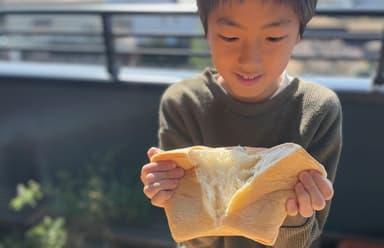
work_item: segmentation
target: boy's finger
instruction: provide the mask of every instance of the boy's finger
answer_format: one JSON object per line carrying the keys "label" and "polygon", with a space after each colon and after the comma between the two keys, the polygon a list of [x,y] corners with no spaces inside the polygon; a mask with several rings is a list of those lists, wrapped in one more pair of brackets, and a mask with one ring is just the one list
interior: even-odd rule
{"label": "boy's finger", "polygon": [[142,181],[146,184],[151,184],[157,181],[163,180],[166,179],[180,179],[184,174],[184,169],[180,168],[181,167],[176,167],[176,168],[166,171],[162,172],[158,172],[148,173]]}
{"label": "boy's finger", "polygon": [[160,192],[163,191],[172,190],[176,189],[179,183],[179,180],[173,179],[169,180],[164,180],[156,182],[152,184],[145,185],[143,190],[145,195],[149,198],[151,199]]}
{"label": "boy's finger", "polygon": [[152,156],[161,152],[162,152],[162,150],[158,148],[154,147],[152,147],[148,149],[147,154],[147,155],[150,160]]}
{"label": "boy's finger", "polygon": [[325,206],[325,200],[323,196],[313,178],[311,174],[310,173],[305,171],[306,172],[301,173],[299,177],[301,182],[308,193],[309,194],[312,207],[315,210],[322,210]]}
{"label": "boy's finger", "polygon": [[325,200],[329,200],[333,198],[334,192],[332,184],[329,180],[316,171],[311,171],[311,174],[314,180],[323,196]]}
{"label": "boy's finger", "polygon": [[296,216],[298,213],[298,209],[297,202],[295,198],[291,198],[287,200],[286,205],[286,210],[288,215],[291,216]]}
{"label": "boy's finger", "polygon": [[149,163],[143,166],[141,171],[141,175],[145,177],[146,175],[150,173],[157,172],[168,171],[176,168],[177,164],[173,161],[160,161],[162,162],[157,162]]}
{"label": "boy's finger", "polygon": [[313,209],[311,203],[309,194],[306,191],[303,185],[299,182],[295,187],[295,192],[297,196],[298,202],[299,212],[302,216],[307,218],[313,215]]}
{"label": "boy's finger", "polygon": [[151,200],[152,205],[159,207],[165,208],[166,203],[173,195],[173,191],[161,191],[157,193]]}

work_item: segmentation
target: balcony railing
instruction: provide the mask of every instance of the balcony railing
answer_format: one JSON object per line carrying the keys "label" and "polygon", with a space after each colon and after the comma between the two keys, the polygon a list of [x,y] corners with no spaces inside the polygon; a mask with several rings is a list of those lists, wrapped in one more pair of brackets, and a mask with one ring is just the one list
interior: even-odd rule
{"label": "balcony railing", "polygon": [[[136,4],[128,4],[126,5],[98,5],[36,8],[1,9],[0,17],[15,15],[30,16],[36,15],[77,16],[91,16],[100,18],[102,26],[101,32],[71,32],[49,31],[9,30],[0,30],[0,36],[6,36],[19,35],[27,37],[34,37],[47,35],[52,36],[58,36],[63,35],[76,37],[97,38],[101,39],[101,44],[95,45],[85,44],[79,45],[75,48],[70,46],[20,46],[13,44],[0,45],[0,51],[45,52],[63,54],[81,54],[100,55],[105,58],[105,66],[111,80],[119,83],[119,68],[116,57],[118,55],[152,55],[184,57],[192,56],[197,57],[209,57],[209,51],[205,49],[173,48],[160,48],[156,47],[116,49],[116,40],[129,37],[165,38],[169,37],[190,39],[195,38],[203,38],[202,30],[190,31],[183,34],[172,31],[160,30],[156,33],[132,31],[116,31],[113,26],[112,19],[117,16],[142,15],[148,16],[152,15],[161,16],[196,16],[196,9],[194,5],[176,4],[158,4],[154,5]],[[366,32],[356,31],[352,32],[342,29],[323,29],[313,28],[306,31],[303,38],[310,40],[320,40],[337,39],[349,42],[381,41],[383,47],[380,53],[365,54],[364,56],[345,54],[312,55],[308,54],[294,54],[293,58],[300,60],[358,61],[378,62],[378,67],[374,74],[374,85],[378,86],[384,84],[384,37],[382,32]],[[342,18],[347,17],[351,18],[358,17],[382,18],[384,14],[384,9],[318,9],[317,16]]]}

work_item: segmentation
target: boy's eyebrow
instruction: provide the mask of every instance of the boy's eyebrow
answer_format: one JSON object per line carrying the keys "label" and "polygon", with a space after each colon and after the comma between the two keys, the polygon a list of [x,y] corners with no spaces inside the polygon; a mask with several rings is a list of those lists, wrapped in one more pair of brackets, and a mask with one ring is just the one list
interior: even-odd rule
{"label": "boy's eyebrow", "polygon": [[216,24],[221,25],[225,25],[238,28],[243,29],[243,27],[239,24],[227,17],[221,17],[216,20]]}
{"label": "boy's eyebrow", "polygon": [[[290,24],[292,20],[288,19],[280,18],[282,19],[277,20],[267,24],[263,25],[262,29],[273,28],[282,26],[286,26]],[[225,25],[242,29],[244,29],[243,26],[237,23],[231,19],[227,17],[221,17],[217,19],[216,24],[221,25]]]}
{"label": "boy's eyebrow", "polygon": [[[223,16],[224,17],[221,17],[216,20],[216,24],[221,25],[225,25],[237,28],[244,29],[241,25],[231,19],[227,17]],[[290,24],[291,22],[291,20],[282,18],[280,19],[267,24],[263,25],[262,29],[273,28],[279,27],[282,26],[286,26]]]}
{"label": "boy's eyebrow", "polygon": [[291,20],[282,18],[283,19],[280,19],[276,21],[271,22],[271,23],[266,24],[261,28],[263,29],[272,28],[282,26],[286,26],[290,24],[291,22]]}

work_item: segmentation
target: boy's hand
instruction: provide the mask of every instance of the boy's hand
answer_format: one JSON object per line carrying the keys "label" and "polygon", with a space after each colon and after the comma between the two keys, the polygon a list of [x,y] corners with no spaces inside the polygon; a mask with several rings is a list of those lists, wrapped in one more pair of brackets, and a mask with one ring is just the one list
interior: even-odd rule
{"label": "boy's hand", "polygon": [[[172,196],[179,183],[180,178],[184,177],[184,169],[177,166],[175,162],[171,161],[162,161],[160,162],[148,163],[142,167],[141,174],[141,180],[144,184],[144,188],[143,190],[145,194],[151,201],[152,205],[160,207],[164,207],[167,200],[169,200]],[[147,153],[149,159],[154,155],[163,151],[157,148],[150,148]]]}
{"label": "boy's hand", "polygon": [[315,210],[320,210],[324,209],[326,205],[326,201],[332,199],[334,193],[332,184],[327,178],[323,176],[317,171],[312,170],[300,173],[299,177],[299,181],[295,187],[296,198],[289,199],[286,203],[286,207],[288,215],[292,216],[296,216],[298,213],[302,216],[307,218],[312,216]]}

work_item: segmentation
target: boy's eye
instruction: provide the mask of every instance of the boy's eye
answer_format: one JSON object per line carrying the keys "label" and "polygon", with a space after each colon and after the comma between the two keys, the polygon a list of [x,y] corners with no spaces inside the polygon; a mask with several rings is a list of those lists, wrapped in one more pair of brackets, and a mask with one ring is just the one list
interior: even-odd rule
{"label": "boy's eye", "polygon": [[287,37],[288,36],[283,36],[279,37],[267,37],[266,40],[272,42],[277,42],[281,41]]}
{"label": "boy's eye", "polygon": [[238,40],[238,37],[232,37],[226,36],[219,34],[218,36],[223,40],[227,42],[234,42]]}

